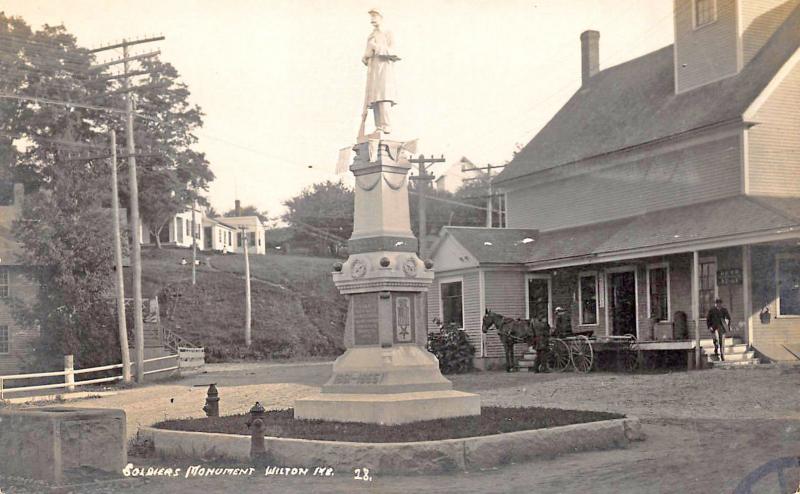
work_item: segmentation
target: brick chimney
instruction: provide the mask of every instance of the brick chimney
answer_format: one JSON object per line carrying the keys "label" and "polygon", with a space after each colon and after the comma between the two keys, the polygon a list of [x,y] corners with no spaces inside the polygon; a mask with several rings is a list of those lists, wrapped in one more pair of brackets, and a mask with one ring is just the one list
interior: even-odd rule
{"label": "brick chimney", "polygon": [[241,216],[241,207],[240,200],[236,199],[235,202],[235,216]]}
{"label": "brick chimney", "polygon": [[594,75],[599,72],[599,42],[600,32],[592,30],[587,30],[580,35],[581,45],[582,73],[582,86],[586,86],[590,78]]}

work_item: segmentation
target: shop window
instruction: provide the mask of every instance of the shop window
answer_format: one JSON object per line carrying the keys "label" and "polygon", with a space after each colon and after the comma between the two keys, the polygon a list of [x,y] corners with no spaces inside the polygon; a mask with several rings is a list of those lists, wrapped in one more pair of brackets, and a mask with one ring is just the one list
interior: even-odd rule
{"label": "shop window", "polygon": [[777,284],[777,298],[778,316],[800,316],[800,256],[779,256],[776,258]]}
{"label": "shop window", "polygon": [[667,265],[660,265],[648,268],[648,292],[649,296],[648,301],[649,313],[650,317],[658,321],[667,321],[670,319],[669,296],[669,277]]}
{"label": "shop window", "polygon": [[699,313],[701,318],[705,318],[709,311],[714,305],[715,300],[717,297],[717,290],[716,277],[717,265],[716,258],[702,258],[699,264]]}
{"label": "shop window", "polygon": [[445,325],[454,323],[458,328],[463,328],[463,308],[462,285],[462,281],[454,281],[456,282],[441,283],[440,287],[442,310],[442,320]]}
{"label": "shop window", "polygon": [[590,274],[581,274],[579,278],[579,317],[582,325],[595,325],[599,323],[597,296],[598,292],[597,287],[597,275],[594,273]]}
{"label": "shop window", "polygon": [[9,330],[7,325],[2,325],[4,326],[0,326],[0,354],[6,354],[10,353],[10,339]]}
{"label": "shop window", "polygon": [[549,322],[550,320],[550,279],[546,276],[540,276],[533,275],[528,281],[528,318],[532,320],[537,320],[543,318]]}

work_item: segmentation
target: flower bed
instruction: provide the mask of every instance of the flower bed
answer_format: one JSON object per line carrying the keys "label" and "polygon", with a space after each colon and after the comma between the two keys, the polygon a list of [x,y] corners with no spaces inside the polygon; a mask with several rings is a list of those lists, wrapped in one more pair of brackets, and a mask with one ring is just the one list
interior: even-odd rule
{"label": "flower bed", "polygon": [[[540,429],[623,418],[620,414],[601,412],[553,409],[533,407],[521,408],[483,407],[481,416],[431,420],[393,426],[313,420],[295,420],[292,409],[267,411],[265,418],[266,435],[274,437],[372,443],[395,443],[465,438],[528,430]],[[194,419],[172,420],[158,423],[153,427],[172,430],[249,435],[247,424],[250,414],[228,416]]]}

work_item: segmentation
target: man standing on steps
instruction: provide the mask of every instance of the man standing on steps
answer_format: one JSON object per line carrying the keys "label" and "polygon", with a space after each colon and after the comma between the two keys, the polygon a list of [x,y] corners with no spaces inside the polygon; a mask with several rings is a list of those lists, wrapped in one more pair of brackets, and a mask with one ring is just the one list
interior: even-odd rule
{"label": "man standing on steps", "polygon": [[706,320],[708,329],[712,332],[714,341],[715,348],[714,357],[719,357],[721,361],[725,360],[724,356],[725,334],[730,326],[731,317],[727,309],[722,304],[722,299],[716,298],[714,307],[709,310]]}

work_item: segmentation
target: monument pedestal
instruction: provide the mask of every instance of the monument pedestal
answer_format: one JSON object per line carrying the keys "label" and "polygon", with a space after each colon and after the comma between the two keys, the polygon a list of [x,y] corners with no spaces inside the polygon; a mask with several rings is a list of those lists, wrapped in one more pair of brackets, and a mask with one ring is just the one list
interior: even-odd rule
{"label": "monument pedestal", "polygon": [[295,418],[391,424],[480,414],[480,396],[452,390],[452,383],[440,373],[437,359],[425,349],[427,334],[424,306],[424,296],[433,280],[433,272],[416,254],[417,240],[411,232],[408,208],[407,179],[410,163],[401,159],[402,142],[368,139],[356,145],[356,159],[350,169],[356,177],[354,228],[349,244],[351,255],[333,276],[336,286],[349,300],[345,334],[346,352],[334,363],[332,376],[317,395],[297,400],[294,407]]}

